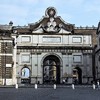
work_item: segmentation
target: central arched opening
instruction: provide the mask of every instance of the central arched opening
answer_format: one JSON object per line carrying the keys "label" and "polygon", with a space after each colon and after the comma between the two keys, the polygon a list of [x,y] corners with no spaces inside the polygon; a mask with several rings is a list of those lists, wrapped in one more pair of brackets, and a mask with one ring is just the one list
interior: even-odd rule
{"label": "central arched opening", "polygon": [[46,57],[43,62],[43,83],[46,84],[54,84],[52,83],[60,84],[60,61],[58,57],[54,55],[50,55]]}

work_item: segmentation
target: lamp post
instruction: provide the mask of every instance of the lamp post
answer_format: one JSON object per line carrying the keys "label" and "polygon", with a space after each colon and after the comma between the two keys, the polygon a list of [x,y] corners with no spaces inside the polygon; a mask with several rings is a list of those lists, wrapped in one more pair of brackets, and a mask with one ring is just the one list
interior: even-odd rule
{"label": "lamp post", "polygon": [[36,68],[36,75],[35,80],[36,78],[36,85],[38,82],[38,53],[36,53],[37,58],[36,56],[37,62],[37,64],[35,64]]}
{"label": "lamp post", "polygon": [[[37,74],[36,79],[36,83],[38,83],[38,52],[37,53]],[[38,43],[36,47],[37,48],[37,52],[38,50]]]}
{"label": "lamp post", "polygon": [[6,51],[7,47],[7,43],[6,41],[4,50],[5,54],[5,61],[4,74],[5,74],[4,77],[4,85],[6,85]]}

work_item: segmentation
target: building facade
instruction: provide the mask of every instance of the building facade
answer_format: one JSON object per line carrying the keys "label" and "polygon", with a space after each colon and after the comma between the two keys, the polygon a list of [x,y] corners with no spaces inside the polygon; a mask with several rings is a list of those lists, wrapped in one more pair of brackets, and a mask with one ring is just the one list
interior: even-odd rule
{"label": "building facade", "polygon": [[90,83],[93,81],[93,66],[92,62],[93,58],[93,48],[96,43],[96,29],[93,25],[93,27],[77,27],[73,24],[68,23],[62,20],[61,16],[57,16],[57,12],[55,8],[54,7],[50,7],[46,9],[45,14],[42,19],[35,23],[31,23],[26,26],[13,26],[12,29],[11,38],[15,39],[14,40],[13,51],[13,68],[14,70],[12,72],[14,77],[13,80],[13,84],[17,83],[20,84],[27,83],[32,84],[36,83],[45,84],[51,84],[55,83],[60,84],[64,82],[66,82],[66,84],[69,84],[74,82],[75,84]]}
{"label": "building facade", "polygon": [[56,9],[54,7],[50,7],[46,9],[45,16],[38,22],[29,24],[28,26],[22,26],[14,27],[14,31],[17,35],[17,52],[16,67],[17,73],[16,71],[17,77],[17,82],[20,83],[27,83],[25,82],[34,83],[42,83],[40,84],[53,83],[55,82],[59,84],[63,82],[65,79],[67,83],[71,83],[74,82],[79,84],[86,83],[90,83],[93,79],[93,71],[92,58],[93,48],[95,44],[96,28],[94,27],[76,27],[74,26],[76,25],[67,23],[61,19],[61,17],[57,15]]}
{"label": "building facade", "polygon": [[95,61],[95,79],[98,80],[99,79],[100,81],[100,21],[98,24],[97,33],[96,31],[97,35],[97,44],[94,49]]}
{"label": "building facade", "polygon": [[14,51],[14,47],[13,42],[14,44],[14,39],[11,34],[12,34],[12,27],[13,23],[11,22],[10,21],[9,25],[0,25],[0,85],[11,85],[12,83],[12,85],[16,83],[15,80],[16,82],[16,75],[14,73],[16,68],[14,68],[14,53],[13,55]]}

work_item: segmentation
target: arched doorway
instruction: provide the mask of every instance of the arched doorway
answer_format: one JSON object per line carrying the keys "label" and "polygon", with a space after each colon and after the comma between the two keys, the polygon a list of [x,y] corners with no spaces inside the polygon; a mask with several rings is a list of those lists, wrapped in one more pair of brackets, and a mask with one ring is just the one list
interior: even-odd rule
{"label": "arched doorway", "polygon": [[27,83],[30,83],[30,72],[29,68],[25,67],[23,69],[22,67],[21,74],[21,83],[25,83],[23,84]]}
{"label": "arched doorway", "polygon": [[45,58],[43,61],[43,83],[46,84],[51,84],[55,83],[60,84],[60,61],[58,57],[54,55],[50,55],[46,57]]}
{"label": "arched doorway", "polygon": [[76,66],[73,70],[73,76],[76,76],[74,78],[74,82],[77,84],[82,84],[82,72],[81,68],[77,67]]}

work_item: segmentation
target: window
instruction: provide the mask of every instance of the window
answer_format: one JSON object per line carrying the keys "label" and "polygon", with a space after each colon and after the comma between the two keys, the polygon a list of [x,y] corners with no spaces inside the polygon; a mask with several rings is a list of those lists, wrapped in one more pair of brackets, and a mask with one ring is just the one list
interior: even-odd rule
{"label": "window", "polygon": [[30,63],[30,55],[29,54],[25,54],[21,56],[21,62],[24,63]]}
{"label": "window", "polygon": [[74,55],[73,58],[73,62],[77,63],[81,63],[82,61],[82,56],[80,55]]}
{"label": "window", "polygon": [[31,37],[29,36],[22,36],[21,41],[22,42],[31,42]]}
{"label": "window", "polygon": [[75,43],[81,43],[82,42],[82,38],[80,37],[73,37],[72,42]]}

